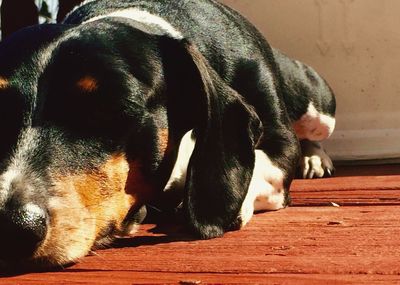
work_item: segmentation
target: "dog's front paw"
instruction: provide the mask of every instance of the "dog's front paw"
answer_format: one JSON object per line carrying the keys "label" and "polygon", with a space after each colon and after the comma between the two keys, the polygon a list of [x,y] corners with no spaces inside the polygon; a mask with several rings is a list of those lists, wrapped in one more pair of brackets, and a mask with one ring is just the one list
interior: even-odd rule
{"label": "dog's front paw", "polygon": [[314,142],[306,140],[301,142],[302,152],[302,157],[300,163],[300,174],[302,178],[307,179],[319,178],[326,177],[330,177],[334,174],[335,170],[332,161],[328,155],[327,155],[322,146],[319,142]]}
{"label": "dog's front paw", "polygon": [[253,174],[245,201],[243,202],[239,218],[241,223],[241,227],[248,223],[255,211],[272,211],[281,209],[285,207],[287,203],[284,186],[284,172],[276,166],[262,150],[255,150],[255,164]]}

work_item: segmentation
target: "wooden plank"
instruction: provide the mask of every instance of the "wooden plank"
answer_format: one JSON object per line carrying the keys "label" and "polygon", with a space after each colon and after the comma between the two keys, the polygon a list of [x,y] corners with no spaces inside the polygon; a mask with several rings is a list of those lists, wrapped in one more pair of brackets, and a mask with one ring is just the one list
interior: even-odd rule
{"label": "wooden plank", "polygon": [[27,285],[50,284],[58,285],[81,284],[96,284],[100,285],[129,284],[178,284],[182,285],[211,284],[274,284],[272,285],[283,284],[309,285],[320,284],[326,285],[349,284],[359,285],[364,284],[370,285],[372,284],[393,285],[400,284],[400,276],[395,275],[391,276],[383,275],[383,276],[359,274],[346,275],[324,274],[283,274],[279,273],[275,274],[243,274],[183,273],[178,272],[174,274],[158,272],[150,272],[146,273],[140,272],[135,272],[117,271],[109,272],[87,271],[89,272],[67,270],[66,271],[57,273],[38,275],[32,275],[21,277],[16,277],[5,280],[0,279],[0,284],[23,284]]}
{"label": "wooden plank", "polygon": [[346,166],[342,165],[337,167],[336,172],[336,177],[355,176],[377,176],[396,175],[400,175],[400,164],[392,164],[380,165],[374,164],[376,165],[348,165]]}
{"label": "wooden plank", "polygon": [[309,190],[311,191],[292,192],[292,206],[332,206],[333,203],[343,206],[350,206],[354,205],[357,206],[396,205],[400,205],[400,191],[388,190],[347,190],[315,191]]}
{"label": "wooden plank", "polygon": [[[252,223],[242,230],[226,234],[224,238],[202,241],[188,241],[182,230],[178,230],[177,234],[169,233],[169,226],[164,227],[170,235],[165,235],[162,228],[153,229],[156,233],[147,232],[145,226],[138,236],[124,242],[123,248],[100,251],[97,256],[91,257],[73,268],[78,269],[116,270],[164,272],[238,273],[242,272],[261,273],[282,273],[363,274],[400,274],[400,240],[398,236],[400,232],[400,207],[350,207],[332,208],[324,207],[302,208],[291,208],[281,211],[261,214],[254,217]],[[114,262],[123,259],[124,263]],[[153,258],[148,258],[149,252]]]}
{"label": "wooden plank", "polygon": [[370,284],[376,282],[395,284],[400,281],[400,238],[400,207],[396,206],[386,207],[372,206],[370,207],[292,207],[282,211],[258,214],[247,227],[240,231],[228,233],[222,238],[203,241],[193,240],[178,226],[165,224],[164,226],[144,225],[136,237],[122,240],[116,248],[98,251],[96,255],[84,258],[80,263],[61,272],[28,274],[9,278],[0,279],[0,284],[8,284],[14,282],[20,284],[77,284],[84,284],[89,280],[95,284],[160,283],[176,283],[183,280],[199,280],[203,282],[232,283],[242,283],[289,284],[294,282],[298,284]]}
{"label": "wooden plank", "polygon": [[400,190],[400,175],[391,175],[389,176],[365,176],[343,177],[337,177],[321,179],[309,180],[294,180],[292,184],[291,191],[293,192],[316,191],[326,191],[324,192],[335,190],[378,190],[376,191],[385,190]]}
{"label": "wooden plank", "polygon": [[292,196],[292,206],[330,206],[332,202],[343,206],[358,205],[356,206],[385,205],[400,205],[400,165],[391,165],[389,166],[370,166],[342,167],[338,169],[338,173],[335,177],[326,179],[304,180],[295,180],[292,184],[291,190]]}
{"label": "wooden plank", "polygon": [[[293,207],[281,211],[257,214],[244,230],[228,233],[222,238],[203,241],[194,239],[179,224],[172,222],[157,226],[152,224],[143,225],[136,236],[121,240],[111,249],[97,251],[93,256],[83,258],[80,263],[58,272],[24,274],[15,276],[0,276],[0,284],[194,284],[198,283],[239,284],[400,284],[400,202],[400,165],[393,166],[351,167],[339,167],[338,176],[330,179],[308,181],[296,180],[292,186]],[[330,202],[351,206],[335,207]]]}

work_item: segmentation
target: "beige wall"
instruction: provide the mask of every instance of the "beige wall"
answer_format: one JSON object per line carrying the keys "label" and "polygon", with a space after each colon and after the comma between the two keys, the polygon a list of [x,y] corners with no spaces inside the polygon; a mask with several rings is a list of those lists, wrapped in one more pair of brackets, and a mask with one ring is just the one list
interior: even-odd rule
{"label": "beige wall", "polygon": [[338,102],[337,121],[337,130],[326,145],[331,154],[337,159],[368,159],[400,157],[400,12],[400,0],[220,0],[238,10],[260,29],[272,45],[284,51],[288,54],[313,66],[326,78],[336,93]]}

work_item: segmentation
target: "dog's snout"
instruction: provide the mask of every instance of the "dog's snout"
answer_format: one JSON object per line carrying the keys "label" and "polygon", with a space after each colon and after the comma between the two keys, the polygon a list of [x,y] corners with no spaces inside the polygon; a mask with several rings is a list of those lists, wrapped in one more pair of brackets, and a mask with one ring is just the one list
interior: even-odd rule
{"label": "dog's snout", "polygon": [[38,205],[29,203],[23,206],[9,209],[7,208],[0,210],[0,227],[2,231],[0,238],[0,259],[14,259],[29,258],[43,241],[46,235],[48,220],[48,216],[45,210]]}

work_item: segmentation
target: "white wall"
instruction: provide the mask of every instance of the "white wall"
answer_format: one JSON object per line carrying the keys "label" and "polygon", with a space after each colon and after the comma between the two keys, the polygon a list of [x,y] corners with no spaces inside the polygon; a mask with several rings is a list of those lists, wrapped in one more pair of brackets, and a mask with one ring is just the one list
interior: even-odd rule
{"label": "white wall", "polygon": [[326,78],[336,93],[338,105],[337,116],[337,130],[326,144],[327,149],[336,160],[400,158],[400,0],[220,0],[237,9],[256,25],[261,30],[272,45],[284,51],[288,54],[313,66]]}

